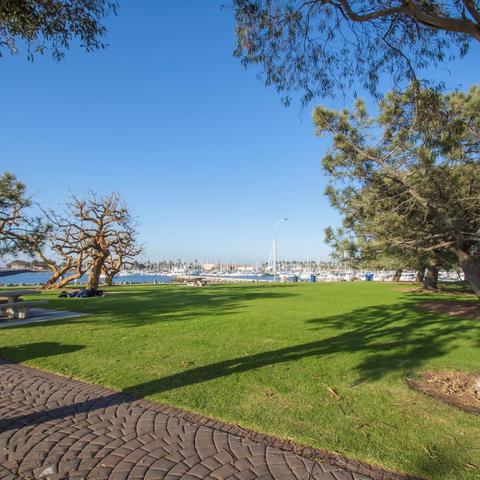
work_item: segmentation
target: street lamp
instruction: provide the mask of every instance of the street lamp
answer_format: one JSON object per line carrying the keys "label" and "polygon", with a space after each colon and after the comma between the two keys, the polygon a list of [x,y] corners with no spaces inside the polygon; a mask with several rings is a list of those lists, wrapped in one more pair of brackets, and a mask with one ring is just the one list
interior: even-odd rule
{"label": "street lamp", "polygon": [[277,268],[276,264],[277,260],[277,228],[279,224],[288,220],[288,218],[283,218],[281,219],[275,223],[274,230],[273,254],[273,281],[275,282],[276,280]]}

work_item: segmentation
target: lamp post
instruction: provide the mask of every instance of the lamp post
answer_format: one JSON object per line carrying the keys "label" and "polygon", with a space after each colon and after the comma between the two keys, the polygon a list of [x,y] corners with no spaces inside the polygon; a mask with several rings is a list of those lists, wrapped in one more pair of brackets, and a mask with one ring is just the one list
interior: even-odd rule
{"label": "lamp post", "polygon": [[274,230],[273,254],[273,281],[275,282],[276,280],[277,268],[276,264],[277,260],[277,228],[279,224],[283,222],[288,220],[288,218],[283,218],[281,219],[275,223]]}

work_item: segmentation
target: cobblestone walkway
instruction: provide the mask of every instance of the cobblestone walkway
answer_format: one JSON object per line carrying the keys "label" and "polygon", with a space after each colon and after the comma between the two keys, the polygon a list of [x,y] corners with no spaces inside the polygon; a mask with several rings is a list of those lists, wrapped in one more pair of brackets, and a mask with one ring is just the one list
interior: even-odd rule
{"label": "cobblestone walkway", "polygon": [[255,479],[310,480],[369,480],[373,478],[400,478],[355,462],[349,462],[334,456],[318,459],[319,453],[314,450],[291,445],[270,437],[144,400],[136,400],[126,395],[19,365],[0,361],[0,480],[32,479],[55,480],[144,480]]}

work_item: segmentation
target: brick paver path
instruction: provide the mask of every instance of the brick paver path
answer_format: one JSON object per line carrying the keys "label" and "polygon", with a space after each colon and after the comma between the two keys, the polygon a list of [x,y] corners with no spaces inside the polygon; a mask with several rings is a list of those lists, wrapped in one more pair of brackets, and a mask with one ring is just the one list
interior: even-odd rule
{"label": "brick paver path", "polygon": [[318,480],[368,480],[372,478],[398,478],[383,472],[373,471],[367,477],[368,467],[353,461],[346,469],[340,467],[338,458],[315,460],[310,459],[314,451],[285,445],[279,440],[199,416],[143,400],[136,400],[126,395],[19,365],[0,361],[0,480],[30,479],[57,480],[65,479],[76,480],[152,480],[247,479]]}

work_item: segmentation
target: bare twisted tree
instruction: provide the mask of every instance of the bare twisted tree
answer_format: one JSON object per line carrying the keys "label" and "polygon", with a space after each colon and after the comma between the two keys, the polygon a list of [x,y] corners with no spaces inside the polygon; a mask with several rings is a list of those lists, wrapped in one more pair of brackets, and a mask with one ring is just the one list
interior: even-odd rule
{"label": "bare twisted tree", "polygon": [[126,229],[117,233],[117,241],[110,247],[108,256],[105,259],[103,266],[103,272],[105,276],[104,284],[107,286],[112,286],[114,277],[125,267],[133,264],[136,257],[142,253],[143,247],[138,244],[137,233],[134,224],[128,225]]}
{"label": "bare twisted tree", "polygon": [[48,281],[44,284],[43,288],[48,289],[53,289],[60,288],[72,282],[81,278],[88,270],[88,244],[79,237],[79,226],[72,217],[67,214],[63,214],[51,211],[46,214],[52,227],[44,242],[37,248],[36,253],[43,262],[51,270],[52,274]]}
{"label": "bare twisted tree", "polygon": [[[97,290],[99,285],[102,271],[107,271],[113,275],[119,263],[132,258],[140,252],[136,242],[136,224],[129,212],[124,201],[117,192],[106,196],[100,196],[92,192],[85,198],[80,198],[74,195],[65,203],[64,211],[60,213],[50,210],[46,214],[53,227],[47,243],[42,249],[38,249],[38,256],[51,268],[53,275],[44,288],[59,288],[84,275],[88,275],[87,288]],[[51,252],[60,259],[59,263],[47,257],[45,250]],[[110,262],[115,259],[114,265]]]}

